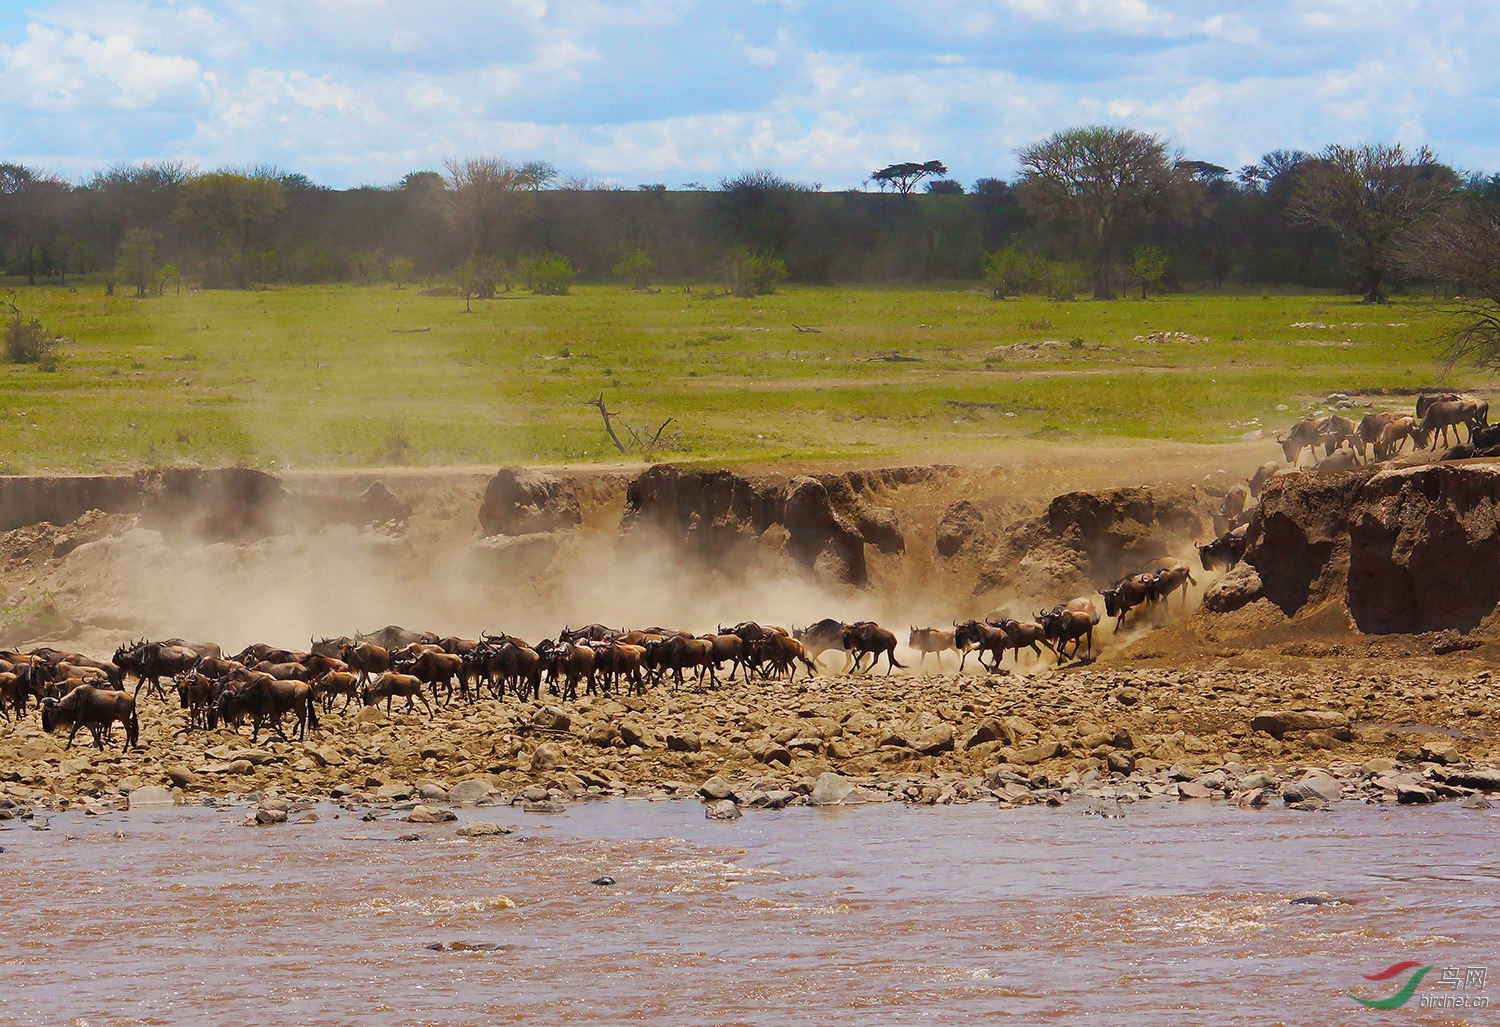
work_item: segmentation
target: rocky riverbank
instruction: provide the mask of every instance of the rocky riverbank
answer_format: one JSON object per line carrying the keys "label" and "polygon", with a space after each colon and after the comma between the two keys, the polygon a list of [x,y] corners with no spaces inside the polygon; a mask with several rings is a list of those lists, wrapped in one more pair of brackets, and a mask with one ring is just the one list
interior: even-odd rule
{"label": "rocky riverbank", "polygon": [[1387,665],[1371,661],[1287,674],[1260,670],[1087,668],[1022,675],[876,677],[727,685],[711,691],[588,698],[575,703],[456,702],[435,717],[373,708],[328,714],[303,742],[223,732],[186,732],[182,711],[141,694],[142,749],[88,749],[86,731],[68,752],[62,736],[44,735],[34,713],[0,737],[0,816],[32,808],[109,810],[135,803],[197,802],[207,798],[279,797],[283,804],[333,798],[359,804],[511,802],[542,812],[569,801],[608,795],[708,798],[710,815],[735,816],[740,809],[806,803],[904,800],[911,803],[1099,804],[1151,798],[1224,799],[1250,807],[1283,802],[1311,809],[1342,798],[1396,803],[1427,802],[1500,790],[1500,741],[1493,730],[1499,710],[1488,671],[1388,673]]}

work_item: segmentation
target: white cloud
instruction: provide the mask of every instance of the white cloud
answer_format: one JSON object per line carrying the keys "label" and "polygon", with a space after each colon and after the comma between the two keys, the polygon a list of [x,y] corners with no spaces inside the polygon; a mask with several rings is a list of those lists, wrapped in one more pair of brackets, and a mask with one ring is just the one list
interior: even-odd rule
{"label": "white cloud", "polygon": [[156,105],[178,108],[195,97],[203,78],[198,62],[183,56],[160,56],[140,50],[128,36],[113,34],[101,38],[78,32],[34,24],[27,26],[25,40],[12,47],[0,47],[0,87],[8,102],[31,110],[54,114],[85,114],[93,110],[133,111]]}

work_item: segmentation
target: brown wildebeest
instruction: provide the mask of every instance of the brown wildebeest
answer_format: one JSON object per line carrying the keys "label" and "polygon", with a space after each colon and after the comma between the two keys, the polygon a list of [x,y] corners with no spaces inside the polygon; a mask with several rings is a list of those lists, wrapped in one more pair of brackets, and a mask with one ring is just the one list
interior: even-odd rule
{"label": "brown wildebeest", "polygon": [[278,680],[308,681],[313,675],[307,666],[299,661],[275,662],[264,661],[249,667],[252,671],[268,675]]}
{"label": "brown wildebeest", "polygon": [[291,711],[297,717],[298,740],[304,740],[307,727],[318,727],[312,688],[305,680],[274,678],[263,672],[254,672],[254,677],[238,689],[227,689],[219,695],[218,712],[221,722],[232,730],[237,730],[239,720],[248,713],[252,718],[252,743],[258,740],[258,731],[268,722],[274,732],[285,740],[289,740],[281,725],[282,716]]}
{"label": "brown wildebeest", "polygon": [[462,657],[447,653],[434,646],[419,648],[410,646],[392,656],[392,666],[395,670],[418,677],[431,686],[433,702],[437,703],[439,685],[446,688],[445,705],[451,704],[455,677],[459,682],[461,697],[470,701],[467,679]]}
{"label": "brown wildebeest", "polygon": [[1153,583],[1154,601],[1165,602],[1172,592],[1182,588],[1182,609],[1186,610],[1187,594],[1186,584],[1198,584],[1191,574],[1190,567],[1173,559],[1170,563],[1166,563],[1155,573]]}
{"label": "brown wildebeest", "polygon": [[1279,465],[1272,460],[1261,464],[1247,481],[1250,494],[1252,498],[1258,498],[1265,485],[1279,471]]}
{"label": "brown wildebeest", "polygon": [[782,672],[788,673],[788,682],[795,681],[796,666],[800,662],[807,670],[807,677],[816,676],[817,669],[802,642],[782,632],[769,632],[755,643],[749,643],[754,647],[758,665],[769,664],[778,678]]}
{"label": "brown wildebeest", "polygon": [[282,663],[299,662],[307,654],[275,647],[265,643],[253,643],[248,645],[231,659],[247,667],[252,667],[259,663]]}
{"label": "brown wildebeest", "polygon": [[1382,431],[1398,415],[1390,411],[1371,411],[1363,416],[1356,428],[1356,436],[1361,457],[1365,456],[1367,447],[1372,448],[1375,460],[1382,460],[1380,442]]}
{"label": "brown wildebeest", "polygon": [[888,663],[887,677],[897,668],[906,669],[895,658],[894,653],[897,643],[895,634],[873,622],[865,621],[848,625],[843,633],[843,648],[853,661],[851,666],[854,673],[858,673],[864,657],[868,655],[872,657],[869,672],[873,672],[882,653],[887,657]]}
{"label": "brown wildebeest", "polygon": [[359,683],[358,676],[351,671],[329,669],[310,681],[315,699],[322,699],[325,712],[331,713],[334,698],[342,694],[346,699],[340,713],[346,713],[350,704],[358,695]]}
{"label": "brown wildebeest", "polygon": [[[1043,627],[1046,637],[1052,644],[1060,660],[1069,655],[1076,658],[1080,643],[1087,641],[1087,655],[1092,656],[1092,634],[1099,617],[1082,611],[1059,606],[1049,611],[1037,613],[1037,620]],[[1071,654],[1064,654],[1064,648],[1069,641],[1074,642]]]}
{"label": "brown wildebeest", "polygon": [[525,702],[528,697],[539,698],[541,677],[546,662],[539,650],[508,640],[498,642],[484,641],[466,658],[466,668],[474,673],[475,693],[479,694],[479,680],[481,675],[496,698],[503,698],[506,684],[510,683],[519,700]]}
{"label": "brown wildebeest", "polygon": [[1006,633],[1007,639],[1006,647],[1012,649],[1015,662],[1019,667],[1019,654],[1022,648],[1030,648],[1038,661],[1041,657],[1041,645],[1053,650],[1042,625],[1037,622],[1023,622],[1013,618],[1004,618],[998,622],[986,621]]}
{"label": "brown wildebeest", "polygon": [[396,625],[389,625],[379,630],[369,634],[357,632],[354,637],[354,643],[370,642],[391,652],[414,643],[436,644],[438,637],[434,633],[409,630]]}
{"label": "brown wildebeest", "polygon": [[625,633],[623,629],[614,629],[598,623],[591,623],[577,629],[571,629],[565,626],[559,634],[559,641],[570,642],[596,642],[611,641]]}
{"label": "brown wildebeest", "polygon": [[1154,574],[1141,573],[1128,576],[1111,588],[1100,590],[1105,602],[1107,615],[1116,617],[1115,630],[1120,630],[1127,614],[1132,608],[1155,601],[1156,595]]}
{"label": "brown wildebeest", "polygon": [[1321,422],[1315,418],[1304,418],[1292,426],[1286,436],[1276,435],[1276,441],[1282,446],[1286,462],[1294,467],[1298,464],[1302,450],[1310,448],[1314,449],[1322,439]]}
{"label": "brown wildebeest", "polygon": [[1219,515],[1229,528],[1240,522],[1249,499],[1249,490],[1247,486],[1242,484],[1236,484],[1227,490],[1220,504]]}
{"label": "brown wildebeest", "polygon": [[701,689],[705,672],[714,686],[718,684],[714,664],[714,644],[710,639],[672,635],[655,644],[660,647],[660,669],[671,670],[673,675],[673,692],[683,685],[683,669],[696,669],[696,687]]}
{"label": "brown wildebeest", "polygon": [[1325,448],[1325,457],[1333,455],[1335,451],[1346,445],[1352,454],[1362,450],[1355,422],[1350,419],[1337,414],[1329,414],[1318,423],[1319,434]]}
{"label": "brown wildebeest", "polygon": [[391,669],[390,654],[388,650],[371,642],[361,642],[345,646],[341,653],[341,657],[350,668],[358,673],[361,684],[367,683],[371,675],[384,673]]}
{"label": "brown wildebeest", "polygon": [[740,670],[742,677],[746,677],[747,673],[744,668],[745,643],[739,636],[731,633],[700,636],[713,643],[713,661],[716,669],[720,668],[725,661],[729,661],[731,665],[727,680],[733,680],[736,669]]}
{"label": "brown wildebeest", "polygon": [[384,700],[386,704],[386,714],[390,714],[393,697],[405,697],[407,701],[406,712],[412,712],[414,701],[419,700],[427,711],[430,719],[434,716],[434,711],[423,691],[423,681],[417,677],[388,670],[362,687],[360,694],[363,706],[373,706]]}
{"label": "brown wildebeest", "polygon": [[[25,695],[17,675],[11,671],[0,672],[0,714],[4,716],[7,721],[11,721],[11,708],[24,705]],[[20,713],[24,714],[24,708]]]}
{"label": "brown wildebeest", "polygon": [[594,650],[596,675],[603,679],[599,682],[602,687],[618,688],[619,679],[623,676],[630,686],[628,690],[638,694],[644,694],[644,681],[642,675],[646,651],[644,647],[615,642],[591,642],[590,647]]}
{"label": "brown wildebeest", "polygon": [[78,729],[87,725],[93,734],[95,747],[101,749],[114,721],[121,721],[126,733],[124,746],[127,750],[138,746],[139,726],[134,697],[121,691],[99,689],[82,684],[59,699],[49,698],[43,701],[41,709],[42,729],[49,733],[64,727],[71,728],[65,748],[70,748]]}
{"label": "brown wildebeest", "polygon": [[1329,472],[1353,470],[1358,466],[1358,458],[1351,449],[1342,449],[1316,462],[1311,469],[1314,472]]}
{"label": "brown wildebeest", "polygon": [[1407,441],[1411,441],[1413,450],[1426,448],[1428,439],[1427,434],[1423,432],[1414,416],[1403,414],[1391,418],[1382,428],[1381,433],[1374,447],[1376,460],[1388,459],[1400,453]]}
{"label": "brown wildebeest", "polygon": [[908,643],[909,648],[919,652],[919,660],[918,669],[921,669],[927,655],[934,654],[941,674],[943,668],[941,658],[944,651],[959,651],[956,643],[954,630],[946,630],[929,627],[920,628],[911,624]]}
{"label": "brown wildebeest", "polygon": [[1462,424],[1468,428],[1471,443],[1475,428],[1487,425],[1488,403],[1470,398],[1436,400],[1429,402],[1421,412],[1419,428],[1431,441],[1432,448],[1436,449],[1437,433],[1441,432],[1442,443],[1446,448],[1448,444],[1448,429],[1453,427],[1455,441],[1459,441],[1457,427]]}
{"label": "brown wildebeest", "polygon": [[339,636],[333,638],[311,639],[309,652],[313,655],[320,655],[341,658],[342,652],[345,646],[354,644],[354,640],[348,636]]}
{"label": "brown wildebeest", "polygon": [[1216,537],[1208,543],[1196,545],[1203,569],[1210,572],[1220,567],[1228,569],[1236,565],[1243,556],[1248,544],[1248,524],[1242,524]]}

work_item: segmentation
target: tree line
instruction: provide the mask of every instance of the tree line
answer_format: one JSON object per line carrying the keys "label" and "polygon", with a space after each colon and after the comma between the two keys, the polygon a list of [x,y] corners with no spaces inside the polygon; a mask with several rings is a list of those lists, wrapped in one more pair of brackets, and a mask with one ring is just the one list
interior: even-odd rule
{"label": "tree line", "polygon": [[1463,175],[1425,150],[1394,145],[1330,146],[1316,153],[1277,150],[1238,170],[1184,157],[1160,136],[1105,125],[1063,130],[1017,152],[1019,176],[959,184],[939,160],[897,163],[870,173],[880,191],[825,192],[766,170],[748,171],[711,187],[623,189],[560,179],[550,164],[479,157],[449,160],[441,171],[414,171],[390,186],[334,190],[273,166],[200,171],[178,160],[117,165],[75,184],[22,164],[0,164],[0,266],[31,283],[87,274],[143,297],[190,281],[208,288],[242,288],[258,282],[406,281],[439,278],[465,300],[514,287],[565,293],[573,280],[620,280],[642,290],[657,282],[710,283],[744,296],[771,290],[781,280],[810,283],[985,281],[997,298],[1024,292],[1110,298],[1127,290],[1283,286],[1356,289],[1372,302],[1411,281],[1482,292],[1470,257],[1500,208],[1500,176]]}

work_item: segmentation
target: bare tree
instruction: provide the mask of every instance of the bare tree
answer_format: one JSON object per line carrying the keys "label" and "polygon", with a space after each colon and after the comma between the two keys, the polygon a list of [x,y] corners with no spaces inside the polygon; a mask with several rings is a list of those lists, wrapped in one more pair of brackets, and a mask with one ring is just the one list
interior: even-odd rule
{"label": "bare tree", "polygon": [[1500,368],[1500,210],[1487,205],[1443,214],[1422,229],[1412,234],[1400,248],[1398,263],[1401,271],[1459,292],[1456,300],[1448,307],[1440,336],[1446,348],[1450,367],[1465,360],[1491,369]]}
{"label": "bare tree", "polygon": [[1300,166],[1290,212],[1296,220],[1328,227],[1339,237],[1366,303],[1379,303],[1384,297],[1384,286],[1395,268],[1397,252],[1404,236],[1441,208],[1459,184],[1453,169],[1439,163],[1425,146],[1410,153],[1398,144],[1364,144],[1352,147],[1332,145]]}
{"label": "bare tree", "polygon": [[1158,136],[1124,128],[1093,126],[1064,130],[1017,152],[1022,172],[1018,191],[1024,204],[1041,214],[1072,223],[1086,235],[1092,248],[1095,299],[1111,299],[1113,288],[1112,266],[1133,228],[1151,214],[1186,205],[1188,175],[1179,166],[1179,156],[1168,152],[1167,143]]}
{"label": "bare tree", "polygon": [[462,159],[449,159],[444,162],[446,183],[449,190],[449,218],[464,240],[471,258],[492,258],[502,250],[506,235],[521,212],[522,205],[521,192],[539,188],[538,170],[519,166],[497,157],[471,157]]}

